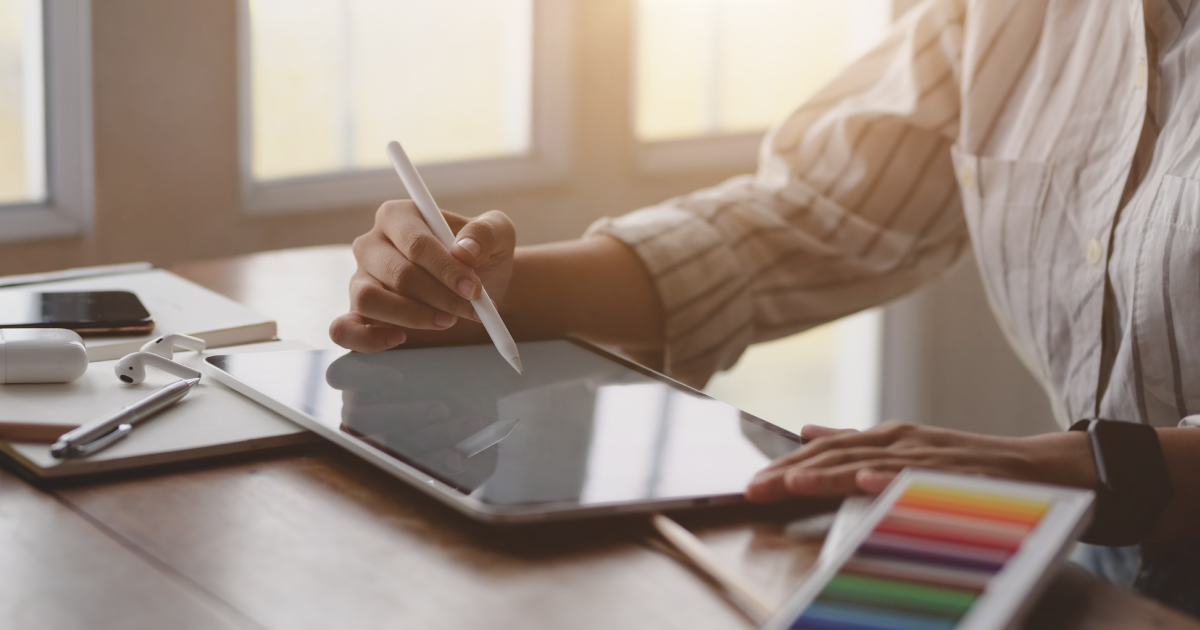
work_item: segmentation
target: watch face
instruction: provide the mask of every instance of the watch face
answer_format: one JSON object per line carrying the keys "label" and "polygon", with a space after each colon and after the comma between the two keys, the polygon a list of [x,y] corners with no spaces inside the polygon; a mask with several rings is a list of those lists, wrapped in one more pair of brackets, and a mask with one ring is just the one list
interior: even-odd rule
{"label": "watch face", "polygon": [[1112,421],[1094,422],[1089,431],[1096,456],[1099,480],[1105,486],[1117,492],[1158,493],[1166,480],[1169,485],[1169,475],[1156,431],[1153,427],[1130,422]]}

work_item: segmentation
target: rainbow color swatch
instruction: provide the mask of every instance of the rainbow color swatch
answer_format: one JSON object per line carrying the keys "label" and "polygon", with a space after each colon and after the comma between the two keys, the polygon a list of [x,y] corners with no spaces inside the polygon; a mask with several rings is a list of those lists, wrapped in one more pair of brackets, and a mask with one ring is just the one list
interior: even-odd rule
{"label": "rainbow color swatch", "polygon": [[1050,500],[1014,494],[974,490],[923,481],[912,483],[791,627],[797,630],[949,630],[956,627],[992,579],[1008,562],[1050,509]]}

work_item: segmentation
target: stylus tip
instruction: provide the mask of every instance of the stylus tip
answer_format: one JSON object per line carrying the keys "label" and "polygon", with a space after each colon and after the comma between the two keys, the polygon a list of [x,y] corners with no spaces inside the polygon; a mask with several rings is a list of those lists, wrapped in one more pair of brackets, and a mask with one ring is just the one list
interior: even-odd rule
{"label": "stylus tip", "polygon": [[509,359],[509,361],[512,366],[518,373],[523,375],[523,367],[519,356],[515,356]]}

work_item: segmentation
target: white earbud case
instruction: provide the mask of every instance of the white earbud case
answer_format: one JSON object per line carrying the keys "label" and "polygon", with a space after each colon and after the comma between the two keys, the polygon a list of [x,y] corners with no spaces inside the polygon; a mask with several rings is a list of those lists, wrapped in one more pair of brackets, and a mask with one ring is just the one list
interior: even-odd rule
{"label": "white earbud case", "polygon": [[0,330],[0,383],[59,383],[72,381],[83,375],[88,367],[88,355],[82,339],[76,332],[64,329],[32,329],[10,328]]}

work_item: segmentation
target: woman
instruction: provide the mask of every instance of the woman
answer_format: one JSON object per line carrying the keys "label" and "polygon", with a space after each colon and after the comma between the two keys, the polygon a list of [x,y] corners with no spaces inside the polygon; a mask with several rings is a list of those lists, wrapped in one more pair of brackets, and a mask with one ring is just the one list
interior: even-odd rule
{"label": "woman", "polygon": [[[495,211],[470,220],[448,215],[459,240],[449,253],[434,239],[410,202],[388,202],[379,209],[374,229],[354,242],[359,268],[351,283],[352,312],[332,323],[331,337],[345,347],[369,353],[407,343],[443,343],[484,338],[468,303],[485,283],[514,335],[525,340],[570,334],[625,348],[644,361],[696,386],[732,364],[749,343],[788,335],[894,298],[945,273],[972,245],[995,312],[1016,351],[1049,392],[1057,419],[1064,428],[1087,417],[1127,421],[1075,431],[1011,439],[894,423],[861,433],[805,426],[810,445],[775,462],[746,489],[751,501],[880,491],[899,470],[909,465],[1099,489],[1101,510],[1092,540],[1113,543],[1146,542],[1139,587],[1195,614],[1200,610],[1200,579],[1186,552],[1200,530],[1200,479],[1188,462],[1200,459],[1200,432],[1190,428],[1189,414],[1200,411],[1200,238],[1200,80],[1189,68],[1200,67],[1200,19],[1177,0],[1062,1],[930,0],[909,11],[883,45],[859,60],[767,135],[758,173],[593,226],[582,240],[515,249],[515,227]],[[1098,470],[1092,440],[1109,460]]]}

